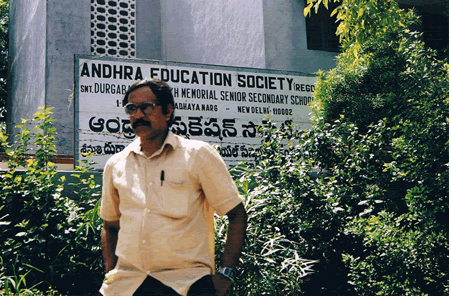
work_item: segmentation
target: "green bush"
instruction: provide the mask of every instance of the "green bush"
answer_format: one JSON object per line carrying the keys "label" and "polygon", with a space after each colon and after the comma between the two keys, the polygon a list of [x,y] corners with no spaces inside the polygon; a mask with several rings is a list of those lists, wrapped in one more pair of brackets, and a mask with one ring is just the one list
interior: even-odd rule
{"label": "green bush", "polygon": [[[292,232],[293,226],[299,224],[299,220],[296,216],[296,200],[284,195],[284,187],[282,182],[275,187],[265,177],[271,175],[274,168],[261,163],[257,168],[253,169],[241,165],[231,169],[231,173],[234,177],[240,193],[245,199],[245,207],[248,213],[247,239],[240,260],[239,274],[228,295],[250,296],[255,295],[300,295],[302,279],[313,271],[312,267],[317,261],[306,259],[301,257],[304,242],[300,241],[298,236]],[[221,255],[224,249],[227,218],[216,217],[216,265],[221,267]],[[266,190],[271,190],[271,194],[266,194]]]}
{"label": "green bush", "polygon": [[[449,190],[448,93],[448,64],[437,60],[434,52],[425,48],[418,33],[406,30],[397,34],[391,34],[389,41],[371,40],[363,44],[361,55],[364,59],[353,63],[339,59],[338,67],[326,74],[321,72],[314,96],[319,102],[317,123],[328,136],[322,140],[317,155],[329,174],[342,189],[340,205],[349,220],[344,234],[361,240],[359,250],[350,251],[344,250],[342,254],[349,273],[349,278],[359,295],[442,295],[448,292],[448,194]],[[364,211],[355,216],[360,207]]]}
{"label": "green bush", "polygon": [[[278,129],[270,123],[262,129],[263,141],[256,158],[256,170],[244,172],[240,179],[254,184],[247,192],[251,227],[244,256],[254,247],[261,248],[254,239],[262,233],[264,242],[280,237],[288,242],[281,249],[294,249],[298,257],[320,260],[313,267],[314,273],[299,280],[288,278],[280,269],[281,261],[273,266],[256,264],[260,269],[243,260],[244,280],[237,285],[252,284],[250,276],[260,273],[251,289],[261,295],[442,295],[448,294],[448,215],[449,174],[448,107],[448,64],[436,60],[434,52],[425,48],[418,33],[405,30],[388,36],[386,42],[371,40],[361,45],[360,59],[350,60],[348,55],[339,55],[337,68],[326,73],[319,73],[315,94],[313,127],[304,133],[295,133],[289,123]],[[258,224],[255,235],[252,231],[254,223]],[[264,274],[275,275],[265,279]],[[274,290],[265,287],[274,285]]]}
{"label": "green bush", "polygon": [[[52,125],[51,110],[41,108],[29,124],[25,119],[18,127],[21,131],[17,136],[14,147],[9,147],[6,136],[2,135],[1,140],[9,157],[8,170],[0,174],[0,216],[2,220],[0,227],[0,241],[2,241],[0,274],[5,275],[0,283],[4,287],[14,277],[22,280],[22,288],[35,287],[45,291],[50,286],[56,288],[60,291],[81,294],[98,288],[102,269],[99,232],[100,226],[96,224],[95,205],[98,198],[94,191],[100,189],[86,176],[86,172],[80,167],[79,181],[80,186],[88,185],[87,192],[79,191],[79,200],[75,201],[61,195],[63,185],[58,185],[55,165],[52,161],[56,152],[54,138],[55,129]],[[34,157],[29,157],[30,147],[34,148]],[[95,231],[88,232],[89,227],[94,227]],[[64,184],[64,178],[60,181]]]}

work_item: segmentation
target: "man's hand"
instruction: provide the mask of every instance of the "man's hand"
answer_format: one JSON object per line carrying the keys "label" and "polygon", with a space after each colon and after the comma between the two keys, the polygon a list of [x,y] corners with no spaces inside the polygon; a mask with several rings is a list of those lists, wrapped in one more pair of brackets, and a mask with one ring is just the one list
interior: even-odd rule
{"label": "man's hand", "polygon": [[[246,211],[242,203],[241,203],[227,213],[229,223],[227,233],[227,237],[223,257],[223,262],[222,266],[236,269],[239,262],[239,258],[243,247],[246,233],[247,221],[247,216]],[[228,278],[220,274],[216,274],[212,276],[216,291],[218,296],[224,296],[232,281]]]}
{"label": "man's hand", "polygon": [[211,276],[216,290],[216,294],[217,296],[221,296],[225,295],[228,289],[232,282],[231,281],[231,280],[224,276],[220,274],[216,274]]}
{"label": "man's hand", "polygon": [[118,238],[118,234],[120,227],[119,221],[104,221],[104,223],[101,235],[102,245],[102,251],[104,260],[105,268],[105,272],[107,273],[115,267],[118,258],[115,254],[116,247]]}

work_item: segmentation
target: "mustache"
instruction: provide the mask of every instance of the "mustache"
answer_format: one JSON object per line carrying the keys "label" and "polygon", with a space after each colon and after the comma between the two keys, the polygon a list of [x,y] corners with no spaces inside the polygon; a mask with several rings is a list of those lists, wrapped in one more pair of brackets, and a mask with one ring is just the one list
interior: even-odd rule
{"label": "mustache", "polygon": [[136,128],[140,126],[149,126],[150,128],[151,124],[150,122],[140,118],[141,119],[137,119],[134,123],[133,121],[132,128]]}

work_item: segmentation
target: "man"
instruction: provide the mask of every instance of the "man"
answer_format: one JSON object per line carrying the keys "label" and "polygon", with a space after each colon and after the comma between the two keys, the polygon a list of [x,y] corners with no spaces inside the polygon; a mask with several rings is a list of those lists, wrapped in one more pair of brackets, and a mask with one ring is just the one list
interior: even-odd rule
{"label": "man", "polygon": [[[213,147],[202,141],[188,140],[173,134],[169,129],[174,116],[174,100],[169,86],[164,82],[154,79],[137,82],[131,86],[124,96],[123,103],[133,129],[138,138],[125,149],[108,160],[104,170],[102,200],[100,213],[104,223],[102,234],[102,246],[106,272],[105,279],[100,291],[104,296],[115,295],[224,295],[231,283],[244,242],[247,217],[242,201],[222,159]],[[227,239],[223,256],[223,267],[215,274],[214,255],[214,235],[213,214],[214,210],[220,215],[227,214],[229,221]]]}

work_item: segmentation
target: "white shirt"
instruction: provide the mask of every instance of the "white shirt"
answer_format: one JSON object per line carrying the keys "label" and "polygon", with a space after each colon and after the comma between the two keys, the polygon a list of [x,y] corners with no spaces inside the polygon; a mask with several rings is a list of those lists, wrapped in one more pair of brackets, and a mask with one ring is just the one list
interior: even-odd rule
{"label": "white shirt", "polygon": [[115,268],[107,274],[100,291],[104,295],[132,295],[149,274],[182,295],[186,295],[191,285],[203,276],[215,273],[214,258],[215,241],[213,215],[214,210],[219,215],[224,215],[239,204],[242,200],[223,160],[214,148],[205,142],[185,139],[169,132],[163,146],[149,158],[141,152],[140,139],[135,140],[123,151],[111,157],[105,166],[103,180],[102,200],[100,214],[105,221],[121,221],[116,252],[118,262]]}

